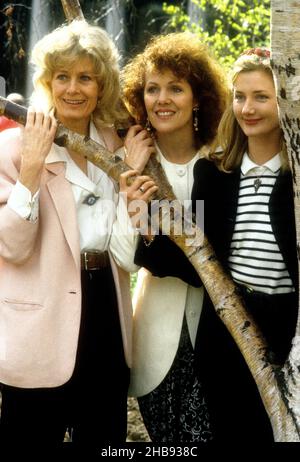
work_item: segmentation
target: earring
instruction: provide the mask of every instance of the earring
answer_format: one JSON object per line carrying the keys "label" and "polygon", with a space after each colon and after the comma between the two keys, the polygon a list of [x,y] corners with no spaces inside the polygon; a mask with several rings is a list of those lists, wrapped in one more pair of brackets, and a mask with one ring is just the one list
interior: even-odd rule
{"label": "earring", "polygon": [[149,133],[150,135],[152,131],[152,127],[148,118],[147,116],[147,118],[145,128]]}
{"label": "earring", "polygon": [[199,130],[198,125],[198,110],[199,110],[198,106],[195,106],[193,109],[193,113],[194,117],[193,118],[193,122],[194,130],[197,132]]}

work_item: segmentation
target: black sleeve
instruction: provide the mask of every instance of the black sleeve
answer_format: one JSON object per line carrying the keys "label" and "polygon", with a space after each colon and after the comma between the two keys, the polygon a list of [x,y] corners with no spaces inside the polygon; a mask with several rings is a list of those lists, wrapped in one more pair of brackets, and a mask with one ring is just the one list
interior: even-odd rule
{"label": "black sleeve", "polygon": [[214,189],[214,185],[219,179],[219,175],[220,175],[218,170],[213,162],[203,158],[201,158],[195,163],[193,172],[194,178],[192,193],[191,197],[192,201],[199,200],[207,200],[210,196]]}
{"label": "black sleeve", "polygon": [[[200,277],[181,249],[165,235],[157,235],[151,245],[147,247],[144,243],[141,237],[139,241],[135,256],[135,263],[148,269],[154,276],[163,277],[170,276],[177,277],[189,284],[199,288],[202,284]],[[194,206],[196,200],[205,199],[205,186],[208,177],[215,177],[216,168],[213,163],[205,159],[200,159],[195,163],[194,172],[194,184],[192,198]],[[198,208],[194,208],[194,214]]]}
{"label": "black sleeve", "polygon": [[147,247],[144,243],[143,239],[140,236],[135,256],[135,263],[148,269],[154,276],[161,277],[171,276],[179,278],[185,282],[195,287],[200,287],[202,284],[200,277],[181,249],[165,235],[157,235],[151,245]]}

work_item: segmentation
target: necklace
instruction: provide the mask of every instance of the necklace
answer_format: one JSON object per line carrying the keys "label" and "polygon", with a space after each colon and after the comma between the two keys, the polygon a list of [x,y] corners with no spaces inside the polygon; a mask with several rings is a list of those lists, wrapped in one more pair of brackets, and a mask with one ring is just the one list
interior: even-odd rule
{"label": "necklace", "polygon": [[255,193],[256,195],[258,191],[262,184],[262,181],[261,177],[263,176],[267,169],[266,167],[260,167],[259,169],[261,170],[260,174],[254,179],[254,187]]}
{"label": "necklace", "polygon": [[262,180],[260,178],[256,178],[254,181],[254,187],[255,193],[257,193],[259,188],[260,188],[261,184],[262,184]]}

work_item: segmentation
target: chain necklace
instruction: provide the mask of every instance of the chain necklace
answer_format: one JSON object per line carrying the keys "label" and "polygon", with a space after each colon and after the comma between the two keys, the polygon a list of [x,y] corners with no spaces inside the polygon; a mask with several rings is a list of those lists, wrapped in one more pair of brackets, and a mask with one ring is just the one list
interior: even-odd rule
{"label": "chain necklace", "polygon": [[256,195],[259,189],[262,184],[262,180],[261,177],[263,176],[267,169],[268,168],[264,167],[263,170],[260,175],[255,178],[254,183],[254,187],[255,193]]}

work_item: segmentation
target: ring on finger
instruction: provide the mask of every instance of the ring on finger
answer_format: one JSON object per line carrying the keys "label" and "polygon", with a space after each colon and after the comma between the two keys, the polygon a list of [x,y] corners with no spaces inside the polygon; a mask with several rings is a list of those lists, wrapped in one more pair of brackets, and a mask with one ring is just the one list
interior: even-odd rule
{"label": "ring on finger", "polygon": [[139,189],[143,194],[145,192],[144,188],[142,187],[143,186],[139,187]]}

